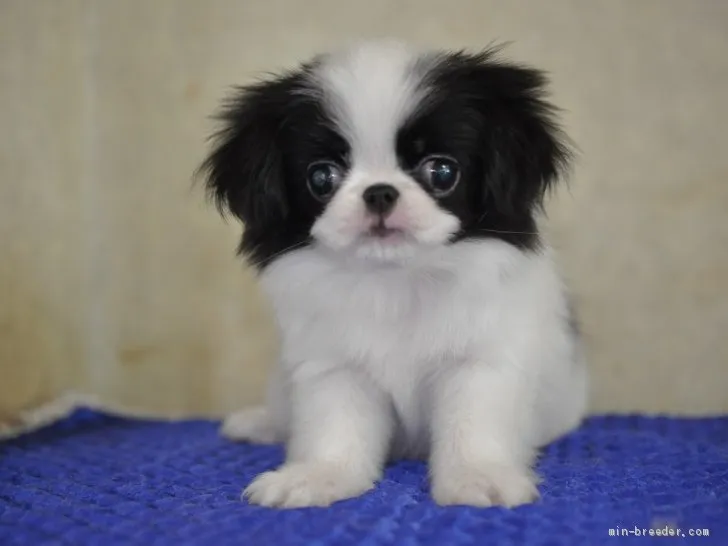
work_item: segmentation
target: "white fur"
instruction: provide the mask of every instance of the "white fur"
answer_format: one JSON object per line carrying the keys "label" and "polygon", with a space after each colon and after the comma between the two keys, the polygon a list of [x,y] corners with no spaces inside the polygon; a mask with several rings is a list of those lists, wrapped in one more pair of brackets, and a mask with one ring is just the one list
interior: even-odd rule
{"label": "white fur", "polygon": [[[516,505],[533,500],[538,495],[532,465],[536,449],[577,425],[585,411],[586,377],[578,340],[569,327],[566,295],[548,250],[527,254],[497,239],[443,244],[459,228],[459,220],[441,208],[397,165],[394,149],[394,132],[419,101],[411,55],[403,47],[392,44],[335,55],[322,64],[318,77],[337,114],[337,122],[352,144],[352,171],[311,231],[317,244],[281,255],[262,273],[261,282],[273,304],[282,341],[280,364],[272,375],[267,406],[232,415],[224,425],[225,435],[242,440],[286,442],[288,456],[282,468],[260,475],[244,492],[252,503],[285,507],[324,505],[362,493],[374,486],[388,457],[429,457],[434,498],[439,504]],[[361,193],[369,184],[385,181],[400,189],[400,198],[386,225],[402,229],[402,236],[383,240],[365,236],[372,222],[364,210]]]}
{"label": "white fur", "polygon": [[[261,441],[261,422],[270,426],[262,436],[288,442],[288,460],[282,471],[258,479],[246,490],[252,502],[286,507],[325,504],[367,491],[377,478],[388,455],[430,457],[435,501],[447,504],[519,504],[533,499],[536,489],[530,466],[536,449],[577,425],[585,410],[586,376],[577,341],[568,329],[565,295],[548,253],[527,255],[497,240],[440,247],[404,265],[392,266],[348,259],[316,246],[293,252],[275,262],[262,276],[262,283],[273,303],[283,338],[281,363],[273,378],[267,411],[251,421],[249,412],[233,415],[225,426],[229,436]],[[316,480],[314,475],[347,476],[344,480]]]}
{"label": "white fur", "polygon": [[415,111],[425,98],[426,88],[421,85],[424,72],[422,56],[407,45],[396,40],[365,43],[330,54],[324,58],[314,75],[317,85],[322,89],[332,115],[342,134],[351,145],[353,164],[367,163],[370,167],[390,169],[397,168],[397,159],[394,147],[394,137],[402,122]]}
{"label": "white fur", "polygon": [[[460,228],[458,219],[439,207],[415,181],[399,167],[394,143],[397,130],[426,98],[422,78],[427,59],[410,50],[406,45],[396,41],[383,41],[350,48],[328,56],[318,69],[314,77],[318,86],[322,89],[338,129],[350,143],[352,168],[341,187],[313,227],[312,234],[326,245],[337,250],[353,246],[358,256],[391,261],[410,257],[421,246],[441,244]],[[367,213],[362,198],[363,191],[369,186],[381,182],[394,186],[400,193],[396,208],[385,220],[386,227],[400,229],[404,232],[403,240],[382,243],[378,239],[362,237],[376,219]]]}

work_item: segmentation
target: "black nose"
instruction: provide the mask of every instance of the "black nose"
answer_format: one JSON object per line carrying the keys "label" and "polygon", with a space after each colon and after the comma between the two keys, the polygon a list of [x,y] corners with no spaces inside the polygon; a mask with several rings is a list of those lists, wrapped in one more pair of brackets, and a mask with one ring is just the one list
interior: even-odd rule
{"label": "black nose", "polygon": [[374,214],[383,215],[391,212],[399,196],[399,191],[394,187],[385,183],[377,183],[367,188],[363,194],[363,199],[368,210]]}

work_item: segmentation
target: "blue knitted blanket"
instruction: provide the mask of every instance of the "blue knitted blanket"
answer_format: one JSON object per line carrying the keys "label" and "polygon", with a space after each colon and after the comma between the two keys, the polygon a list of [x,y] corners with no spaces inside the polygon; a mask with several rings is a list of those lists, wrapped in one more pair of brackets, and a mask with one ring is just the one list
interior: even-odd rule
{"label": "blue knitted blanket", "polygon": [[223,546],[228,545],[275,546],[298,545],[334,546],[351,544],[407,546],[421,544],[443,546],[472,544],[535,545],[667,544],[728,545],[728,418],[682,419],[638,417],[593,417],[578,431],[549,447],[539,462],[539,471],[544,479],[539,503],[510,510],[498,508],[438,507],[429,498],[425,464],[404,461],[389,468],[376,489],[360,498],[341,502],[327,509],[316,508],[282,511],[250,506],[240,500],[241,488],[260,472],[274,467],[282,461],[282,448],[229,443],[218,436],[216,423],[201,420],[172,423],[126,419],[82,410],[52,427],[0,444],[0,545],[58,545]]}

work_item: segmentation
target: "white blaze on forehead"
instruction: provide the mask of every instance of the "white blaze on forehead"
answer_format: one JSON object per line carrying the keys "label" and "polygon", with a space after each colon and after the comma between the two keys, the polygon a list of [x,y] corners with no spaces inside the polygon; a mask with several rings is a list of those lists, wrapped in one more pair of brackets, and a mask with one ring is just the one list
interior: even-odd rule
{"label": "white blaze on forehead", "polygon": [[425,71],[420,62],[421,56],[404,44],[394,41],[364,43],[324,57],[316,70],[316,75],[331,115],[343,137],[347,139],[351,147],[352,161],[355,165],[366,168],[396,168],[397,162],[395,146],[397,131],[425,97],[425,90],[422,85],[422,78]]}

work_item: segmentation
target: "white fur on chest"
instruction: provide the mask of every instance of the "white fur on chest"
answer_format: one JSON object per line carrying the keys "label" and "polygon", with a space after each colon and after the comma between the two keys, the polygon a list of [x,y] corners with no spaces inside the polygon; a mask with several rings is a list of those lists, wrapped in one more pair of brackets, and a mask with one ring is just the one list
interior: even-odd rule
{"label": "white fur on chest", "polygon": [[273,304],[282,340],[282,370],[284,375],[293,374],[300,364],[316,363],[322,369],[344,366],[361,370],[389,397],[405,431],[419,443],[427,416],[429,378],[458,363],[478,357],[523,329],[513,327],[539,321],[539,315],[554,311],[552,298],[559,295],[558,282],[545,255],[528,257],[500,241],[455,244],[404,265],[369,264],[355,261],[345,262],[315,247],[295,252],[273,264],[262,276],[262,283]]}
{"label": "white fur on chest", "polygon": [[508,262],[506,249],[485,247],[481,245],[470,245],[471,253],[461,249],[435,254],[406,265],[387,265],[337,261],[316,248],[300,251],[276,263],[263,276],[263,285],[272,301],[283,340],[283,361],[295,365],[296,361],[326,360],[339,365],[365,366],[376,376],[378,368],[426,367],[432,360],[462,357],[481,341],[504,299],[502,278]]}

